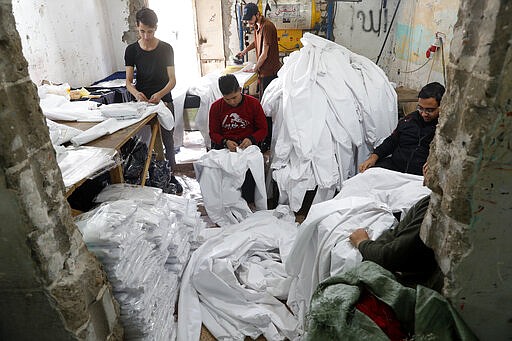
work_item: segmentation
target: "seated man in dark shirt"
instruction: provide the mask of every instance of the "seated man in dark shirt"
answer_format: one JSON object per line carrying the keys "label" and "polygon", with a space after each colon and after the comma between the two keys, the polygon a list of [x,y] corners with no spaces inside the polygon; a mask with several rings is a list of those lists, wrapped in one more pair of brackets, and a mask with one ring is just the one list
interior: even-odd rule
{"label": "seated man in dark shirt", "polygon": [[443,277],[435,258],[433,250],[424,244],[420,237],[420,229],[430,201],[430,195],[419,200],[408,212],[395,229],[387,230],[374,241],[370,240],[369,236],[364,228],[360,228],[354,231],[349,237],[350,242],[359,250],[363,257],[363,261],[372,261],[380,265],[386,269],[394,273],[402,284],[412,286],[416,284],[421,284],[438,291],[442,289],[443,281]]}
{"label": "seated man in dark shirt", "polygon": [[441,100],[445,90],[444,86],[437,82],[433,82],[428,84],[422,88],[418,95],[418,101],[417,110],[400,120],[396,128],[390,136],[384,140],[382,144],[377,147],[367,160],[362,163],[359,167],[359,171],[363,172],[367,169],[374,166],[388,169],[405,173],[420,175],[422,174],[422,168],[428,157],[430,144],[434,136],[438,120]]}

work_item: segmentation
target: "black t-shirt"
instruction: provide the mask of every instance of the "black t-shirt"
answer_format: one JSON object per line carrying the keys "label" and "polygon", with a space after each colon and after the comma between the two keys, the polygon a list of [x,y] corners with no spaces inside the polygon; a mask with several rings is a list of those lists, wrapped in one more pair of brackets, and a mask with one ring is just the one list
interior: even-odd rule
{"label": "black t-shirt", "polygon": [[[143,50],[137,42],[129,45],[125,51],[125,65],[134,67],[136,70],[136,82],[135,87],[149,99],[155,93],[163,89],[169,80],[167,70],[167,66],[174,66],[174,55],[172,46],[164,41],[160,41],[154,50],[148,51]],[[172,97],[170,92],[161,98],[163,102],[172,102]]]}

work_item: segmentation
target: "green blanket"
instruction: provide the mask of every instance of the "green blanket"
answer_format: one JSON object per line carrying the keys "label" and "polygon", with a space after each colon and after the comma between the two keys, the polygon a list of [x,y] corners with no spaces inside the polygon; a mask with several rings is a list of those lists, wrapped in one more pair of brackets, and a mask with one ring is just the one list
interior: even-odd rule
{"label": "green blanket", "polygon": [[360,296],[362,288],[366,288],[377,298],[392,308],[403,329],[411,335],[413,340],[478,340],[445,298],[437,292],[422,286],[415,289],[405,287],[396,281],[392,273],[372,262],[363,262],[357,267],[338,276],[331,277],[319,284],[311,300],[310,314],[308,314],[306,340],[367,340],[376,341],[389,339],[386,335],[371,319],[354,307]]}

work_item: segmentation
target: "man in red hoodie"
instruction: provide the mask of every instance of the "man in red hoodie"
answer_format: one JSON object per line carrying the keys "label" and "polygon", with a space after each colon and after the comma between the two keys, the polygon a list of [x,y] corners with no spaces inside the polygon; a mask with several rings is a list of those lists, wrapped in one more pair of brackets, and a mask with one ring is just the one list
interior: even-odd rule
{"label": "man in red hoodie", "polygon": [[268,132],[266,118],[260,103],[256,98],[242,94],[240,85],[234,75],[229,74],[220,77],[218,82],[223,98],[217,100],[211,105],[209,115],[209,132],[212,143],[212,149],[220,149],[227,148],[232,152],[236,151],[237,147],[244,149],[251,145],[259,145],[265,138]]}

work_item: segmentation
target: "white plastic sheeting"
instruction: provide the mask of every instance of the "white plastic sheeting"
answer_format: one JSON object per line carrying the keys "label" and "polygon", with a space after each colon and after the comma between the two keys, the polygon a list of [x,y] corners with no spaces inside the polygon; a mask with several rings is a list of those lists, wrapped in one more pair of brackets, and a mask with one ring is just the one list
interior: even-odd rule
{"label": "white plastic sheeting", "polygon": [[189,257],[190,236],[197,234],[196,225],[201,225],[194,201],[171,195],[165,194],[159,189],[147,187],[143,188],[121,184],[108,187],[96,198],[97,201],[112,200],[104,203],[92,211],[78,217],[76,222],[88,247],[103,264],[113,288],[114,294],[121,307],[121,318],[125,332],[125,340],[174,340],[176,326],[173,315],[179,287],[179,277],[183,268]]}
{"label": "white plastic sheeting", "polygon": [[370,238],[374,240],[385,230],[393,226],[396,222],[392,212],[405,212],[419,200],[430,193],[429,189],[423,186],[423,177],[414,175],[401,173],[379,168],[372,168],[344,182],[341,191],[334,199],[312,206],[305,221],[301,224],[293,247],[286,263],[286,271],[292,278],[292,282],[287,303],[302,325],[308,311],[310,299],[318,283],[332,275],[348,270],[361,262],[362,258],[358,250],[351,245],[348,237],[356,229],[360,227],[367,228]]}
{"label": "white plastic sheeting", "polygon": [[57,162],[60,169],[65,187],[69,187],[83,179],[93,176],[96,172],[106,169],[114,164],[114,157],[116,154],[116,150],[109,148],[102,148],[82,146],[83,147],[74,147],[70,146],[66,148],[61,146],[54,146],[56,153]]}
{"label": "white plastic sheeting", "polygon": [[199,340],[202,322],[217,340],[244,340],[245,335],[255,338],[262,333],[267,340],[282,340],[286,338],[291,340],[297,337],[297,321],[282,302],[275,297],[285,298],[289,288],[289,279],[284,269],[283,263],[287,258],[297,230],[293,214],[286,208],[280,207],[274,211],[258,211],[241,223],[224,227],[222,232],[208,240],[194,252],[184,273],[180,292],[178,312],[178,341]]}
{"label": "white plastic sheeting", "polygon": [[236,152],[231,152],[227,149],[217,150],[211,150],[194,163],[195,173],[201,188],[205,208],[211,220],[221,226],[227,225],[240,222],[252,213],[247,203],[241,196],[241,187],[244,181],[247,170],[250,170],[256,183],[255,194],[255,205],[258,210],[263,210],[267,208],[267,198],[264,177],[264,169],[263,156],[258,147],[253,145],[243,150],[238,147]]}
{"label": "white plastic sheeting", "polygon": [[78,135],[83,132],[82,130],[65,125],[54,122],[50,119],[46,119],[46,123],[49,130],[50,138],[53,145],[57,146],[65,143],[70,141],[73,137]]}
{"label": "white plastic sheeting", "polygon": [[364,57],[355,54],[337,44],[306,32],[301,40],[304,46],[300,51],[294,52],[288,57],[278,74],[279,78],[273,81],[266,90],[262,102],[266,114],[274,118],[272,157],[273,177],[276,181],[280,192],[280,203],[289,203],[293,211],[299,211],[306,191],[315,189],[318,185],[316,202],[328,199],[340,185],[342,181],[356,174],[358,164],[366,159],[372,149],[391,133],[397,122],[397,95],[387,77],[379,67]]}

